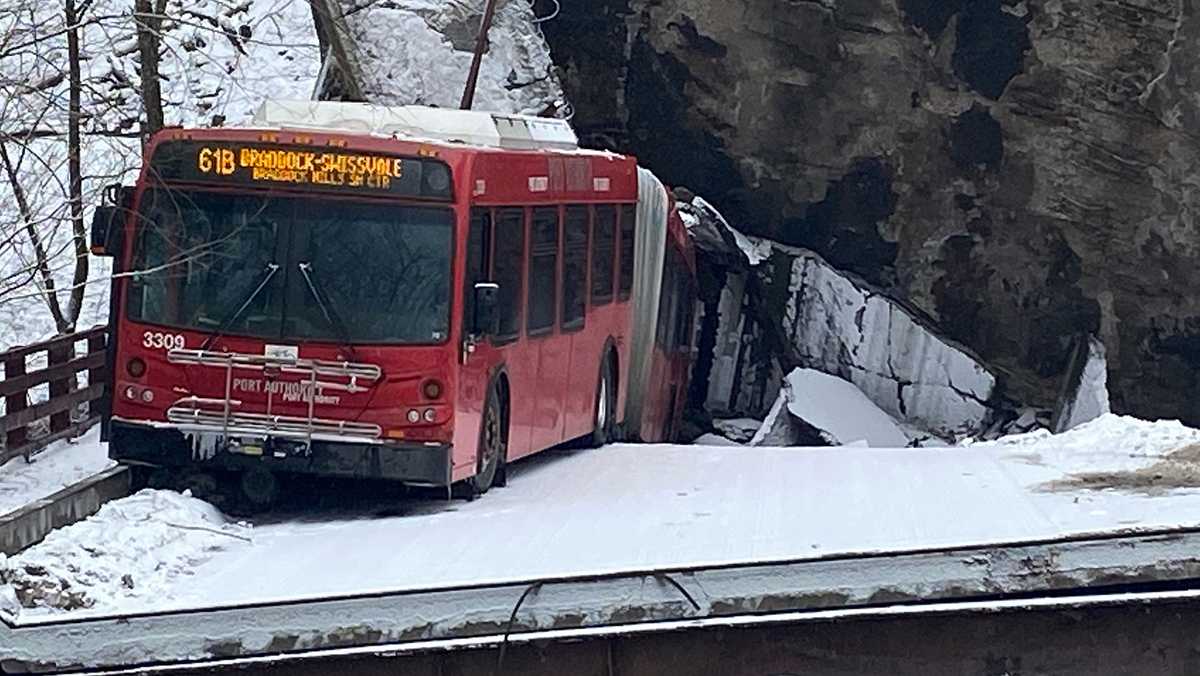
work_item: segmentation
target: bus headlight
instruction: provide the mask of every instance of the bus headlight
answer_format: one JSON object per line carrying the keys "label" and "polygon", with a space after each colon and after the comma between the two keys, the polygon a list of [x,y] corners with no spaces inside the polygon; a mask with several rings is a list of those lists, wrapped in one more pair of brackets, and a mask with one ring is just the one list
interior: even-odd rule
{"label": "bus headlight", "polygon": [[126,363],[126,370],[130,377],[137,379],[142,377],[146,371],[146,365],[145,361],[138,357],[134,357]]}
{"label": "bus headlight", "polygon": [[443,395],[443,387],[441,382],[435,379],[431,379],[424,382],[422,386],[422,392],[426,399],[431,400],[437,400]]}
{"label": "bus headlight", "polygon": [[425,421],[428,423],[433,423],[436,419],[436,411],[432,408],[427,408],[424,412],[423,416]]}
{"label": "bus headlight", "polygon": [[410,409],[407,414],[407,418],[409,422],[414,424],[419,423],[421,419],[421,415],[419,411],[415,409]]}

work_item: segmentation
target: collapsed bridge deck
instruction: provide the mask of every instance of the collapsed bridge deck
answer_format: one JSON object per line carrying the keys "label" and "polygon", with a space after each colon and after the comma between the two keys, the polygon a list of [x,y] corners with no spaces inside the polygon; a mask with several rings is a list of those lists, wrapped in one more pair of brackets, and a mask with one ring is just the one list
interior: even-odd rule
{"label": "collapsed bridge deck", "polygon": [[1152,440],[1137,426],[1090,436],[1034,437],[1012,443],[941,449],[822,449],[615,445],[595,451],[560,452],[516,466],[510,486],[473,503],[409,502],[395,515],[347,512],[266,521],[255,526],[251,541],[219,551],[160,594],[70,613],[26,612],[0,623],[0,658],[44,666],[115,666],[502,634],[773,613],[1041,594],[1200,577],[1200,491],[1188,487],[1147,485],[1139,479],[1197,440],[1182,426]]}

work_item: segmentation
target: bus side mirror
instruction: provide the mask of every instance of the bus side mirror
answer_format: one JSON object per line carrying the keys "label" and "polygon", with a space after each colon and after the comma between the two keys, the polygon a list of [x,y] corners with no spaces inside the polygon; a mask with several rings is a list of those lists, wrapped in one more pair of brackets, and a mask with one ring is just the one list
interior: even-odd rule
{"label": "bus side mirror", "polygon": [[116,253],[113,245],[116,241],[110,241],[110,236],[118,224],[118,218],[121,208],[116,206],[97,206],[94,211],[90,235],[90,249],[92,254],[98,256],[112,256]]}
{"label": "bus side mirror", "polygon": [[498,297],[499,285],[493,282],[480,282],[475,284],[474,291],[474,317],[472,318],[471,333],[478,336],[489,336],[494,334],[496,329],[496,310]]}

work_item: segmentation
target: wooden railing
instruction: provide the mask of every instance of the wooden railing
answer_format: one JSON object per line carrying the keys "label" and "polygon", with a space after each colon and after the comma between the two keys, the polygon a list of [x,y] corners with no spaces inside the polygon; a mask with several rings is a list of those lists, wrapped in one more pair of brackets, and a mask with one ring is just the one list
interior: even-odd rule
{"label": "wooden railing", "polygon": [[[106,327],[99,326],[92,329],[60,337],[38,344],[13,349],[0,354],[3,375],[0,379],[0,398],[4,404],[0,420],[0,465],[20,455],[28,459],[55,440],[79,435],[99,419],[106,385]],[[78,377],[80,372],[86,372],[86,380],[82,384]]]}

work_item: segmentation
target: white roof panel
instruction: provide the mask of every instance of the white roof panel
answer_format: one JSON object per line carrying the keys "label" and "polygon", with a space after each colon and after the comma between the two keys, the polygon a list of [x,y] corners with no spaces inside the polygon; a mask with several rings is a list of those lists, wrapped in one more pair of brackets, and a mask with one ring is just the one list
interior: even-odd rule
{"label": "white roof panel", "polygon": [[500,148],[573,150],[578,148],[577,137],[567,121],[558,119],[419,106],[383,106],[365,103],[268,100],[263,103],[253,117],[253,124],[260,127],[334,131],[408,138]]}

